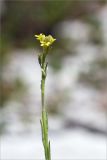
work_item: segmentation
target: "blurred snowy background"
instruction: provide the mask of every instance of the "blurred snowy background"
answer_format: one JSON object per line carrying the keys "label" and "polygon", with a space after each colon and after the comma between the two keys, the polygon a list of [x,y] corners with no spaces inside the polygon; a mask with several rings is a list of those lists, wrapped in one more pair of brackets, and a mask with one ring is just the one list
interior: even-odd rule
{"label": "blurred snowy background", "polygon": [[106,0],[95,0],[97,1],[82,0],[78,1],[70,0],[53,1],[43,0],[39,1],[35,0],[14,1],[10,0],[1,0],[0,5],[1,31],[0,45],[1,71],[1,80],[0,84],[1,88],[0,115],[0,156],[1,160],[43,160],[43,149],[41,140],[40,119],[41,108],[40,89],[40,68],[37,60],[37,56],[41,51],[39,44],[35,39],[34,35],[39,33],[52,34],[57,40],[53,47],[51,54],[48,57],[49,64],[47,81],[46,82],[46,102],[49,114],[49,132],[52,150],[52,160],[106,160],[107,126],[107,5]]}

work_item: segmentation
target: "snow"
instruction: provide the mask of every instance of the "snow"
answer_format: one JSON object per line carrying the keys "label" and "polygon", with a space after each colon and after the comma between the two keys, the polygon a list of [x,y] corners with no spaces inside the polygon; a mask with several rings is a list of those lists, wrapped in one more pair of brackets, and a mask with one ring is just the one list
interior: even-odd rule
{"label": "snow", "polygon": [[67,21],[60,23],[62,24],[57,25],[56,29],[60,36],[61,35],[63,37],[73,39],[75,41],[79,41],[80,43],[80,41],[84,42],[87,41],[87,37],[89,34],[89,26],[85,23],[82,22],[78,20],[69,20],[71,21]]}
{"label": "snow", "polygon": [[[62,131],[51,134],[50,135],[51,143],[52,159],[55,160],[57,159],[66,160],[106,160],[106,137],[103,137],[95,135],[90,134],[81,130],[73,130],[75,131],[67,130],[62,130]],[[36,132],[32,134],[12,135],[8,136],[2,136],[1,139],[1,160],[38,160],[43,159],[43,149],[40,135],[37,130],[37,132]]]}

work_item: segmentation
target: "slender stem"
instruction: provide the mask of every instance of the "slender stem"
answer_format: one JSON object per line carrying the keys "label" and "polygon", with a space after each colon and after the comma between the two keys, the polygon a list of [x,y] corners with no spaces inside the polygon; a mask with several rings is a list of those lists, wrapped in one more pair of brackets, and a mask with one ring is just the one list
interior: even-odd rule
{"label": "slender stem", "polygon": [[45,55],[45,50],[43,49],[42,61],[41,70],[41,95],[42,107],[42,111],[46,110],[45,109],[45,82],[46,76],[45,63],[46,56]]}
{"label": "slender stem", "polygon": [[47,50],[44,50],[42,56],[38,57],[41,68],[41,98],[42,112],[42,116],[40,121],[41,125],[42,135],[42,140],[44,148],[45,158],[45,160],[51,160],[50,145],[50,141],[48,141],[48,117],[45,105],[45,82],[47,74],[47,63],[45,62],[47,53]]}
{"label": "slender stem", "polygon": [[43,53],[42,58],[41,62],[42,60],[41,69],[41,95],[42,107],[42,111],[46,110],[45,109],[45,82],[47,74],[46,75],[47,69],[47,63],[45,62],[47,53],[48,53],[48,49],[47,48],[43,48]]}
{"label": "slender stem", "polygon": [[41,95],[42,107],[42,111],[46,110],[45,109],[45,78],[43,76],[43,72],[40,74],[42,74],[41,77],[42,78],[41,83]]}

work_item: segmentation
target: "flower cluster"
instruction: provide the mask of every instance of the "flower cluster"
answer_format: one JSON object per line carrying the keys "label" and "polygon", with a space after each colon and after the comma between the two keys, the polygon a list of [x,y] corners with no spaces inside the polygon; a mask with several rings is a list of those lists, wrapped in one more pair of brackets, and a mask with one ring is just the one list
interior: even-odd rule
{"label": "flower cluster", "polygon": [[52,46],[52,43],[57,39],[55,39],[50,35],[46,36],[43,34],[38,34],[40,35],[35,35],[36,39],[39,40],[42,47],[46,47],[46,48],[50,46],[51,44]]}

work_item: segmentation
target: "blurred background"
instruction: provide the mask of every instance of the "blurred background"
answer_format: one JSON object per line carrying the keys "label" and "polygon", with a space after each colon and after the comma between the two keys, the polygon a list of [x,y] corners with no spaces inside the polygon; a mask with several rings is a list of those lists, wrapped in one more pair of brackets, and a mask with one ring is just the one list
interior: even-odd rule
{"label": "blurred background", "polygon": [[43,149],[41,139],[40,121],[41,109],[40,82],[41,77],[40,72],[40,68],[37,59],[37,55],[42,52],[39,44],[33,35],[43,33],[47,35],[50,34],[57,39],[53,46],[52,50],[48,57],[49,66],[48,71],[48,75],[46,83],[46,102],[49,115],[49,134],[51,142],[52,158],[54,160],[74,160],[78,159],[85,160],[105,160],[106,158],[107,118],[106,120],[107,110],[107,5],[106,0],[57,0],[0,0],[0,13],[1,29],[0,44],[1,80],[0,85],[1,90],[0,94],[1,99],[0,104],[0,130],[1,160],[43,160]]}

